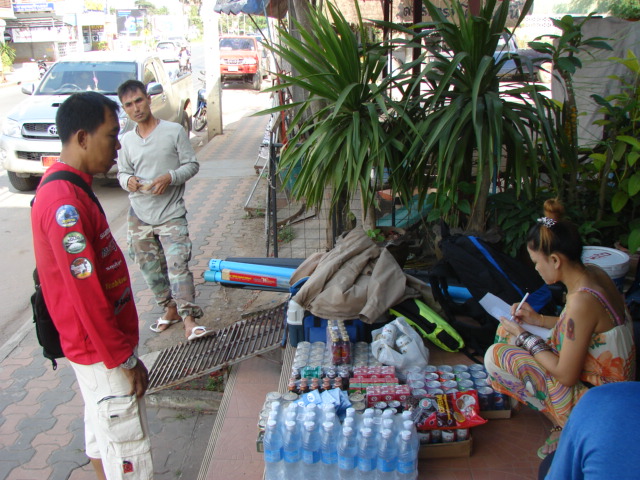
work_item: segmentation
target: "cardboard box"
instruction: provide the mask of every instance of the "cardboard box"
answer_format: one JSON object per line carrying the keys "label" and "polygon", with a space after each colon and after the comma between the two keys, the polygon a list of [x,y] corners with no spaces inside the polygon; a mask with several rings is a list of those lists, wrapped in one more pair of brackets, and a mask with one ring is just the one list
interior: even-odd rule
{"label": "cardboard box", "polygon": [[473,438],[470,436],[468,440],[458,442],[421,445],[418,457],[421,459],[436,458],[468,457],[471,456]]}
{"label": "cardboard box", "polygon": [[506,419],[511,418],[512,414],[512,410],[488,410],[479,412],[481,417],[488,420],[499,419]]}

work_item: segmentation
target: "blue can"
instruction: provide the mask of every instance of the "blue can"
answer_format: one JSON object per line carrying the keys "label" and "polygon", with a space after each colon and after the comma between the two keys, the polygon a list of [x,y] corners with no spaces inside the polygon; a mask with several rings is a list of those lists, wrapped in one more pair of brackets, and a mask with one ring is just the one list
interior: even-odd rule
{"label": "blue can", "polygon": [[493,404],[494,390],[490,387],[481,387],[477,389],[480,411],[492,410]]}

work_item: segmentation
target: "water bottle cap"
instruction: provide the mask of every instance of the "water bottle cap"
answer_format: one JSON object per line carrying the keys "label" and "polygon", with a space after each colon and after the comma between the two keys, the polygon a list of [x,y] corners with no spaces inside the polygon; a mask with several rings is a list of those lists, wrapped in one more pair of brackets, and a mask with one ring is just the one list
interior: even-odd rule
{"label": "water bottle cap", "polygon": [[401,415],[402,415],[403,420],[411,420],[412,414],[412,412],[407,410],[406,410],[404,411],[403,411]]}
{"label": "water bottle cap", "polygon": [[353,426],[354,422],[355,422],[354,418],[350,417],[346,417],[343,423],[343,426],[349,426],[349,427]]}
{"label": "water bottle cap", "polygon": [[334,423],[330,422],[324,422],[322,425],[325,431],[329,431],[333,429],[334,427]]}
{"label": "water bottle cap", "polygon": [[366,427],[361,430],[361,432],[363,437],[370,437],[372,434],[372,429]]}
{"label": "water bottle cap", "polygon": [[270,428],[274,428],[278,425],[277,424],[276,420],[269,420],[267,424],[268,427]]}
{"label": "water bottle cap", "polygon": [[328,420],[334,421],[333,420],[336,416],[335,412],[331,411],[332,412],[326,412],[325,417]]}
{"label": "water bottle cap", "polygon": [[351,416],[355,415],[355,408],[351,407],[350,407],[346,409],[346,413],[347,417],[353,417]]}
{"label": "water bottle cap", "polygon": [[373,425],[374,421],[372,418],[364,418],[363,420],[363,424],[364,426],[369,428]]}
{"label": "water bottle cap", "polygon": [[414,425],[412,421],[408,420],[407,420],[403,422],[403,426],[407,431],[408,429],[410,432]]}
{"label": "water bottle cap", "polygon": [[297,424],[293,421],[289,421],[291,420],[285,422],[285,427],[286,425],[287,430],[291,430],[295,429],[296,425]]}
{"label": "water bottle cap", "polygon": [[406,441],[410,440],[411,436],[411,432],[407,430],[403,430],[401,433],[401,438],[405,441]]}
{"label": "water bottle cap", "polygon": [[388,419],[384,419],[382,423],[384,428],[392,428],[394,421],[392,418],[386,418]]}
{"label": "water bottle cap", "polygon": [[351,436],[353,433],[353,429],[349,426],[347,426],[343,428],[343,435],[346,436]]}
{"label": "water bottle cap", "polygon": [[382,415],[384,418],[388,418],[393,417],[394,414],[392,410],[388,409],[383,411]]}
{"label": "water bottle cap", "polygon": [[307,431],[312,431],[315,427],[315,423],[308,421],[306,422],[304,422],[304,426]]}
{"label": "water bottle cap", "polygon": [[386,428],[381,431],[382,438],[390,438],[392,434],[392,430]]}
{"label": "water bottle cap", "polygon": [[374,409],[372,408],[367,408],[363,413],[364,416],[367,417],[372,417],[374,414]]}

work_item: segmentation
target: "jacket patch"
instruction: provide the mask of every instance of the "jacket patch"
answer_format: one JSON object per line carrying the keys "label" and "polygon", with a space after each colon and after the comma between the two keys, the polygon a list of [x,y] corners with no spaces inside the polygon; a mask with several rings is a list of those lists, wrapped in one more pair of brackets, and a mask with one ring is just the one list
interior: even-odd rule
{"label": "jacket patch", "polygon": [[68,228],[74,226],[78,222],[79,218],[78,212],[74,206],[70,205],[62,205],[57,209],[56,214],[56,222],[62,227]]}
{"label": "jacket patch", "polygon": [[77,254],[81,252],[85,249],[86,245],[86,241],[85,236],[78,232],[69,232],[63,239],[63,246],[66,252],[72,254]]}
{"label": "jacket patch", "polygon": [[83,279],[91,276],[93,270],[93,266],[87,258],[81,257],[77,258],[72,262],[70,267],[72,275],[76,278]]}

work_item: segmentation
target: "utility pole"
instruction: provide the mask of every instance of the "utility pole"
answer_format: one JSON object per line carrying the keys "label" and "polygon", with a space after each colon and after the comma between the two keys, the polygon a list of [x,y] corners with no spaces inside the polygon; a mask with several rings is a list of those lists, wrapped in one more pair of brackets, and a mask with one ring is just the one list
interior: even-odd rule
{"label": "utility pole", "polygon": [[219,39],[219,22],[220,14],[214,12],[214,0],[203,0],[201,8],[201,15],[203,19],[204,32],[203,33],[205,49],[204,51],[205,63],[205,84],[207,104],[207,124],[208,140],[210,140],[215,136],[223,133],[221,97],[220,64]]}

